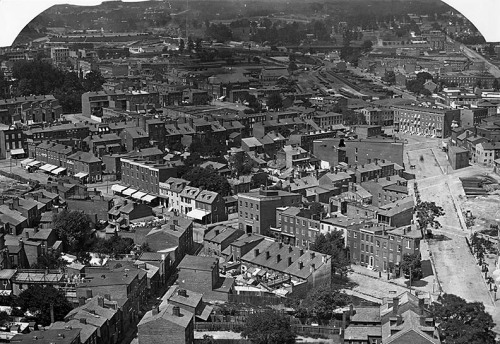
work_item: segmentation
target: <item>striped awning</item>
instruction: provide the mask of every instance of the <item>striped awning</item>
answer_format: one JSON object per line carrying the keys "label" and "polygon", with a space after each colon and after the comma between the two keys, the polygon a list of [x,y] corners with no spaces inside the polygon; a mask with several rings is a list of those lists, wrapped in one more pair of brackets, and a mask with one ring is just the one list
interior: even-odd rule
{"label": "striped awning", "polygon": [[117,184],[116,184],[111,187],[111,189],[112,191],[121,193],[123,190],[128,189],[126,188],[128,187],[124,186]]}
{"label": "striped awning", "polygon": [[139,200],[141,200],[141,198],[147,195],[147,193],[140,191],[135,192],[137,193],[132,194],[132,198]]}
{"label": "striped awning", "polygon": [[138,190],[131,188],[127,188],[129,189],[124,190],[122,193],[127,196],[131,196],[133,194],[138,191]]}

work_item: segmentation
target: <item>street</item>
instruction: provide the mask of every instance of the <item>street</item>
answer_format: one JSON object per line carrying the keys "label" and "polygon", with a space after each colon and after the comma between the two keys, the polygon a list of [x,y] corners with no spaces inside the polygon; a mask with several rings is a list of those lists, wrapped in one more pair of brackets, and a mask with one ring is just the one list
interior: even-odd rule
{"label": "street", "polygon": [[[435,239],[428,240],[429,251],[434,261],[435,272],[443,293],[451,293],[459,296],[470,302],[480,302],[484,304],[486,309],[493,317],[497,325],[500,321],[500,310],[494,300],[494,295],[490,293],[479,266],[467,247],[466,238],[471,234],[465,225],[465,221],[462,214],[463,204],[467,200],[459,177],[469,177],[491,172],[491,168],[474,165],[460,170],[453,170],[447,160],[446,153],[440,149],[438,139],[426,139],[427,143],[421,142],[424,138],[406,137],[410,143],[405,148],[405,162],[415,165],[414,173],[422,201],[433,201],[444,209],[445,215],[437,220],[443,225],[439,230],[434,229]],[[495,328],[497,334],[500,330],[500,325]]]}

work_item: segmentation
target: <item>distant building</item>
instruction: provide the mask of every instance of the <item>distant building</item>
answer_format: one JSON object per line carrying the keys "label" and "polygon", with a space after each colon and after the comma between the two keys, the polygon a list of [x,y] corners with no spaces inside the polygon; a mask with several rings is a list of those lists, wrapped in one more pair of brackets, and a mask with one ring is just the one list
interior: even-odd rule
{"label": "distant building", "polygon": [[162,343],[181,344],[194,344],[194,314],[178,306],[172,304],[168,304],[163,309],[156,305],[152,310],[147,312],[138,324],[138,344]]}
{"label": "distant building", "polygon": [[450,146],[447,153],[449,163],[453,169],[458,169],[463,168],[469,166],[469,151],[466,150],[462,148],[454,146]]}

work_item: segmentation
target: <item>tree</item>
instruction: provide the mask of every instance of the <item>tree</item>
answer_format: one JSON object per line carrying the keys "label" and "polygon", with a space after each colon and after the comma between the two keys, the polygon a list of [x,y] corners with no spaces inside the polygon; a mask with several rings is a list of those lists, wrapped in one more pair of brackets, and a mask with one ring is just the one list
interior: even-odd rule
{"label": "tree", "polygon": [[334,231],[326,234],[321,234],[317,236],[314,243],[310,247],[311,250],[320,253],[330,255],[331,259],[332,275],[338,273],[344,277],[347,273],[347,268],[349,267],[350,263],[347,255],[347,251],[344,244],[344,240],[342,232],[338,231]]}
{"label": "tree", "polygon": [[298,313],[303,317],[307,317],[312,318],[318,321],[327,321],[331,319],[335,309],[346,306],[350,301],[350,297],[346,294],[343,293],[338,290],[333,290],[327,285],[322,285],[311,290],[303,301],[299,307]]}
{"label": "tree", "polygon": [[439,332],[443,343],[450,344],[459,344],[463,343],[474,344],[495,344],[495,334],[492,330],[495,325],[490,314],[486,312],[484,304],[479,302],[468,302],[458,296],[451,294],[444,294],[438,298],[438,302],[433,303],[431,307],[431,314],[437,323]]}
{"label": "tree", "polygon": [[65,209],[61,212],[57,214],[54,214],[53,219],[54,229],[59,237],[62,241],[65,248],[68,252],[77,255],[78,260],[85,262],[89,258],[88,251],[92,244],[92,236],[90,224],[91,224],[89,216],[80,211],[69,211]]}
{"label": "tree", "polygon": [[392,84],[396,82],[396,79],[394,71],[387,70],[385,73],[385,74],[382,78],[381,77],[382,81],[387,82]]}
{"label": "tree", "polygon": [[227,196],[230,195],[230,186],[226,178],[218,174],[216,170],[210,167],[209,168],[195,167],[184,175],[183,178],[187,180],[191,181],[191,186],[196,187],[203,187],[207,190],[219,193],[223,196]]}
{"label": "tree", "polygon": [[266,104],[269,109],[278,110],[278,109],[283,107],[283,100],[280,94],[276,93],[271,93],[273,94],[269,95],[266,101]]}
{"label": "tree", "polygon": [[244,153],[238,153],[240,154],[235,154],[230,157],[229,161],[233,174],[237,175],[237,176],[250,174],[252,171],[253,164],[252,160],[248,158],[248,156]]}
{"label": "tree", "polygon": [[37,262],[30,267],[33,269],[59,269],[67,265],[67,260],[62,259],[60,251],[55,250],[50,250],[37,258]]}
{"label": "tree", "polygon": [[436,205],[435,202],[429,202],[419,202],[416,207],[417,219],[419,225],[421,230],[425,231],[429,225],[433,228],[440,228],[441,226],[440,222],[436,220],[436,217],[439,217],[445,214],[442,207]]}
{"label": "tree", "polygon": [[418,280],[422,278],[423,274],[421,266],[421,257],[420,253],[414,253],[412,254],[405,254],[401,263],[400,267],[406,277],[407,275],[410,280]]}
{"label": "tree", "polygon": [[362,49],[364,52],[368,52],[372,50],[373,43],[369,40],[365,40],[362,45]]}
{"label": "tree", "polygon": [[45,326],[50,325],[51,321],[51,306],[52,304],[54,315],[54,321],[62,321],[66,315],[72,308],[71,303],[66,298],[63,292],[51,286],[43,287],[39,285],[32,285],[22,292],[21,293],[17,301],[23,312],[28,311],[33,314],[37,322]]}
{"label": "tree", "polygon": [[271,310],[251,314],[247,319],[242,332],[242,336],[249,339],[253,344],[291,344],[295,343],[296,334],[292,330],[289,318],[281,314]]}
{"label": "tree", "polygon": [[90,72],[86,74],[84,79],[83,82],[83,87],[86,92],[92,92],[101,91],[102,89],[102,85],[104,84],[105,80],[100,71],[90,71]]}
{"label": "tree", "polygon": [[90,249],[94,252],[106,255],[109,255],[115,258],[122,254],[128,254],[133,249],[134,245],[134,241],[130,238],[126,238],[116,235],[109,239],[96,238],[93,245],[94,246]]}
{"label": "tree", "polygon": [[262,173],[254,173],[251,178],[251,188],[257,188],[261,186],[261,185],[268,186],[272,184],[272,180],[269,179],[269,177],[268,173],[264,172],[260,172]]}

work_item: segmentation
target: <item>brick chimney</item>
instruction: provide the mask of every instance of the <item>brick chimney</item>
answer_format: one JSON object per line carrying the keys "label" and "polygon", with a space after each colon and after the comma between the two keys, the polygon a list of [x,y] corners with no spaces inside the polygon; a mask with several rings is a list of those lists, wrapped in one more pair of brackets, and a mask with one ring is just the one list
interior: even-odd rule
{"label": "brick chimney", "polygon": [[104,308],[104,297],[100,296],[99,295],[97,300],[98,302],[98,306],[102,308]]}
{"label": "brick chimney", "polygon": [[152,315],[157,315],[159,312],[159,307],[160,306],[156,305],[152,307]]}
{"label": "brick chimney", "polygon": [[288,257],[288,266],[292,265],[292,257]]}
{"label": "brick chimney", "polygon": [[79,319],[81,324],[87,324],[87,319],[85,318],[81,318]]}
{"label": "brick chimney", "polygon": [[281,256],[279,253],[276,257],[276,263],[279,263],[281,260]]}
{"label": "brick chimney", "polygon": [[187,290],[185,289],[179,289],[178,291],[178,295],[180,296],[187,297]]}
{"label": "brick chimney", "polygon": [[259,253],[260,255],[259,249],[254,249],[254,256],[257,257],[258,257]]}
{"label": "brick chimney", "polygon": [[268,251],[266,251],[266,259],[269,259],[270,257],[270,252]]}
{"label": "brick chimney", "polygon": [[394,297],[393,300],[393,307],[392,305],[393,311],[392,310],[393,316],[397,316],[399,308],[399,299],[398,297]]}
{"label": "brick chimney", "polygon": [[172,312],[173,315],[179,317],[181,316],[180,311],[180,307],[178,306],[174,306]]}
{"label": "brick chimney", "polygon": [[299,270],[301,270],[304,266],[303,262],[301,260],[299,263]]}

